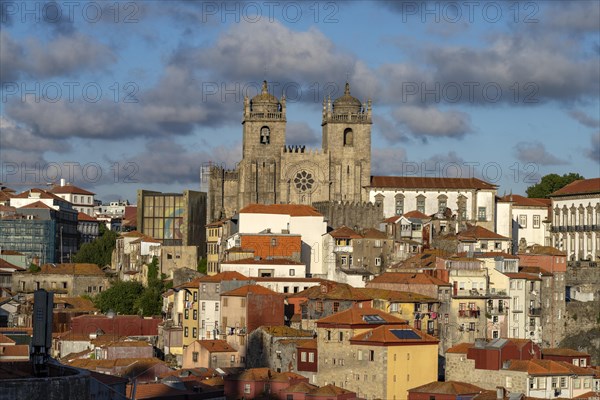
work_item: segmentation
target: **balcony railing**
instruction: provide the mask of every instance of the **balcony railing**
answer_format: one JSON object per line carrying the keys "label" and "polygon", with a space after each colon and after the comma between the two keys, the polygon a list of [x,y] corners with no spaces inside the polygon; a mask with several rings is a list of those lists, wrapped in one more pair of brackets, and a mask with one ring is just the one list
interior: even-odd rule
{"label": "balcony railing", "polygon": [[532,316],[540,316],[541,314],[541,308],[529,308],[529,315]]}

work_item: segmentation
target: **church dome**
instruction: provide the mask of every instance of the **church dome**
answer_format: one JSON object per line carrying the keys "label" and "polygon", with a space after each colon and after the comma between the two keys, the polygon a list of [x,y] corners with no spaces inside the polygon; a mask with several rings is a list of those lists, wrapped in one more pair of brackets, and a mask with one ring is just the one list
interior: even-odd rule
{"label": "church dome", "polygon": [[350,93],[350,87],[349,83],[346,83],[345,86],[344,94],[333,102],[333,109],[334,113],[341,113],[345,114],[349,112],[352,113],[361,113],[362,105],[361,101],[354,97]]}
{"label": "church dome", "polygon": [[263,81],[261,93],[253,97],[250,101],[252,111],[262,111],[275,112],[280,111],[280,102],[278,98],[272,94],[268,92],[267,81]]}

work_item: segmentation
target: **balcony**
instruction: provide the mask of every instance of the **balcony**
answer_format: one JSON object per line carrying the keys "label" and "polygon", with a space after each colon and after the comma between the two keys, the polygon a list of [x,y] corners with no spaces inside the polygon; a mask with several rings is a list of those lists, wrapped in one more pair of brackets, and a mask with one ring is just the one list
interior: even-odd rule
{"label": "balcony", "polygon": [[532,316],[540,316],[541,314],[541,308],[529,308],[529,315]]}
{"label": "balcony", "polygon": [[338,253],[349,253],[353,252],[353,246],[349,245],[336,245],[333,250],[334,252]]}
{"label": "balcony", "polygon": [[459,318],[479,318],[480,314],[480,310],[459,310]]}

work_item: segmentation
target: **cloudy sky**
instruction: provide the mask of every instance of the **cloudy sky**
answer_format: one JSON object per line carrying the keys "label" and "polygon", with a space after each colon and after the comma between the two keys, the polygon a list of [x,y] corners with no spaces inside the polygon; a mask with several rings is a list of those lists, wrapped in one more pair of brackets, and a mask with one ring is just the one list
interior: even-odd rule
{"label": "cloudy sky", "polygon": [[272,93],[288,99],[287,143],[320,147],[322,98],[339,96],[347,79],[356,98],[373,100],[373,175],[477,176],[499,185],[501,191],[522,192],[546,173],[578,172],[587,177],[600,177],[600,1],[449,2],[445,1],[246,2],[206,1],[41,2],[0,0],[0,75],[2,100],[0,104],[0,181],[20,191],[64,178],[97,193],[100,200],[135,199],[136,189],[171,191],[201,188],[200,169],[211,161],[233,168],[241,156],[241,120],[244,95],[255,96],[263,79],[268,79]]}

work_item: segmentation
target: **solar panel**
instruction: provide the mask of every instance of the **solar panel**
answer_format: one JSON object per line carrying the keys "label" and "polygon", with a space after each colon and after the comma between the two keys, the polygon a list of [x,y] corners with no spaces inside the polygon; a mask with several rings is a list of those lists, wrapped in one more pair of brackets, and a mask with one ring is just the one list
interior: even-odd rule
{"label": "solar panel", "polygon": [[363,321],[367,323],[373,324],[378,323],[384,323],[385,321],[381,316],[377,315],[364,315],[363,317]]}
{"label": "solar panel", "polygon": [[393,329],[389,331],[399,339],[420,339],[420,336],[415,332],[411,330],[401,329]]}

